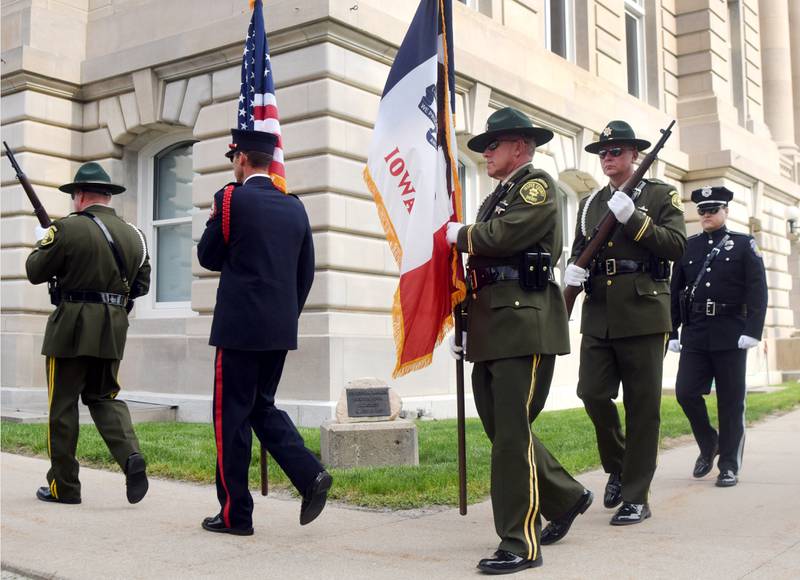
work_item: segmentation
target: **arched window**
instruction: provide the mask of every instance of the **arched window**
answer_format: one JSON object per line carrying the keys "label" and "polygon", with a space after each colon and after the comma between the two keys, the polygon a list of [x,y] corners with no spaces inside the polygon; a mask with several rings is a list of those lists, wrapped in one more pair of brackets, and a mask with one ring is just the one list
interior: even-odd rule
{"label": "arched window", "polygon": [[153,233],[151,244],[155,249],[156,260],[153,279],[156,303],[164,304],[185,303],[191,300],[191,251],[192,247],[191,224],[193,170],[192,165],[192,142],[181,142],[159,152],[154,158],[153,209],[152,219]]}
{"label": "arched window", "polygon": [[141,194],[140,223],[147,237],[152,270],[150,291],[147,297],[137,302],[137,313],[146,316],[183,316],[191,314],[192,256],[192,215],[197,211],[192,202],[192,187],[194,176],[192,154],[194,141],[187,140],[188,135],[167,135],[152,142],[139,152]]}

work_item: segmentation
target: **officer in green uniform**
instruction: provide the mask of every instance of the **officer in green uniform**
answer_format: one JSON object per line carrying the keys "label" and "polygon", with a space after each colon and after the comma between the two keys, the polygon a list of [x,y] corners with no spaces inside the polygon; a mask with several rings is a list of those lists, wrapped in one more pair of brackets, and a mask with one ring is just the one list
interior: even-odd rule
{"label": "officer in green uniform", "polygon": [[[476,223],[468,226],[452,222],[447,227],[447,240],[468,255],[467,331],[461,343],[466,344],[466,358],[473,362],[472,383],[475,404],[492,446],[491,471],[491,495],[496,531],[502,541],[493,557],[481,560],[477,567],[488,574],[507,573],[542,565],[540,546],[562,538],[576,516],[590,506],[593,495],[571,477],[533,434],[531,424],[544,407],[553,374],[556,355],[569,353],[568,319],[559,285],[553,280],[552,265],[558,261],[562,246],[561,220],[555,183],[547,173],[532,166],[533,150],[553,138],[551,130],[533,127],[527,116],[512,108],[503,108],[490,116],[486,132],[469,140],[468,147],[484,155],[489,176],[500,180],[496,190],[488,196],[479,210]],[[540,514],[557,525],[557,533],[547,542],[541,532]],[[463,354],[451,339],[451,349],[457,358]]]}
{"label": "officer in green uniform", "polygon": [[[655,469],[659,437],[663,356],[667,335],[671,330],[669,283],[669,261],[679,260],[687,244],[681,196],[671,185],[648,178],[637,185],[633,198],[617,190],[631,177],[638,154],[651,144],[636,137],[632,128],[623,121],[611,121],[602,132],[598,141],[587,146],[585,150],[600,157],[602,168],[610,183],[581,202],[572,254],[575,260],[609,209],[620,223],[613,237],[587,270],[570,264],[565,271],[565,284],[576,286],[585,285],[586,293],[582,311],[580,363],[578,393],[595,427],[602,466],[610,474],[604,497],[604,507],[612,508],[622,504],[611,520],[612,526],[638,523],[649,517],[648,492]],[[626,414],[625,436],[614,400],[618,394],[621,380]]]}
{"label": "officer in green uniform", "polygon": [[78,476],[79,468],[75,455],[79,431],[78,398],[87,405],[95,425],[126,476],[127,499],[134,504],[143,498],[148,488],[145,465],[126,404],[117,398],[120,388],[116,377],[125,345],[129,311],[133,299],[149,292],[150,268],[144,236],[136,227],[119,218],[109,205],[112,195],[124,192],[124,187],[112,183],[107,173],[96,163],[88,163],[80,167],[73,182],[58,188],[72,196],[74,212],[41,231],[41,237],[26,263],[27,277],[32,284],[51,283],[51,301],[58,306],[48,318],[42,350],[45,356],[49,406],[47,442],[51,463],[47,476],[49,486],[39,488],[35,495],[42,501],[76,504],[81,502],[81,487]]}

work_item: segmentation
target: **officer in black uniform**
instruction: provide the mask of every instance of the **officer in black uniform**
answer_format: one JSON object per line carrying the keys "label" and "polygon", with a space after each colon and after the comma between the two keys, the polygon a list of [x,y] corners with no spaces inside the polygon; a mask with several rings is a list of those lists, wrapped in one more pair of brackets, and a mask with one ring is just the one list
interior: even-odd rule
{"label": "officer in black uniform", "polygon": [[[727,229],[728,203],[734,194],[725,187],[706,187],[692,192],[692,200],[696,204],[703,232],[689,238],[686,252],[681,260],[674,265],[671,289],[671,312],[673,324],[669,350],[681,353],[676,386],[677,398],[689,420],[700,451],[692,474],[699,479],[712,470],[714,456],[719,453],[717,487],[735,486],[741,465],[745,436],[745,377],[747,349],[755,347],[761,339],[768,298],[764,264],[755,240],[749,235]],[[719,433],[711,426],[703,396],[710,393],[712,380],[715,384],[719,419]]]}
{"label": "officer in black uniform", "polygon": [[299,521],[303,526],[316,518],[324,507],[332,479],[312,452],[305,447],[303,439],[286,413],[276,408],[274,399],[288,350],[297,349],[298,319],[312,285],[315,264],[311,229],[303,205],[296,196],[283,194],[273,186],[268,171],[277,138],[268,132],[233,130],[229,153],[237,183],[230,184],[215,194],[210,217],[198,246],[198,260],[204,268],[221,273],[209,343],[216,347],[213,413],[217,453],[216,486],[221,509],[218,515],[204,519],[202,527],[208,531],[244,535],[253,535],[252,519],[253,501],[248,486],[248,469],[251,459],[252,429],[303,497]]}

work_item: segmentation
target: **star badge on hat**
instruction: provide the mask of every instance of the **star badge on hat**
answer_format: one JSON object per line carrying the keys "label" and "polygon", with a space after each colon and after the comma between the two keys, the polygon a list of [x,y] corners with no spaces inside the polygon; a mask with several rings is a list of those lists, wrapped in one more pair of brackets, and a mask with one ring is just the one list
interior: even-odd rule
{"label": "star badge on hat", "polygon": [[708,186],[702,189],[701,193],[702,197],[707,198],[711,196],[712,194],[712,187]]}
{"label": "star badge on hat", "polygon": [[609,126],[608,126],[603,130],[602,134],[606,137],[610,137],[612,133],[613,132],[611,127]]}

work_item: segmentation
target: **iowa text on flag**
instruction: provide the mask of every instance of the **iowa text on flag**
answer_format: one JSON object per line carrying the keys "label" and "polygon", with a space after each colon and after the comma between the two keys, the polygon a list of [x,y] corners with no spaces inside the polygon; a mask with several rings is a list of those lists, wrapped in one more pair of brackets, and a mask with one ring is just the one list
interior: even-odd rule
{"label": "iowa text on flag", "polygon": [[265,131],[277,135],[278,139],[273,156],[273,160],[269,168],[269,173],[275,187],[285,193],[287,189],[281,133],[272,71],[262,9],[262,0],[251,0],[250,5],[253,10],[243,55],[241,73],[241,86],[238,106],[237,127],[243,130]]}
{"label": "iowa text on flag", "polygon": [[393,301],[393,321],[397,358],[393,375],[397,377],[430,364],[434,349],[452,325],[452,307],[463,300],[465,292],[459,254],[452,250],[445,238],[447,221],[461,220],[461,192],[458,184],[454,119],[454,86],[451,0],[422,0],[398,52],[385,86],[378,113],[364,177],[376,203],[383,227],[400,270],[400,279]]}

